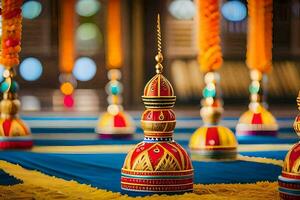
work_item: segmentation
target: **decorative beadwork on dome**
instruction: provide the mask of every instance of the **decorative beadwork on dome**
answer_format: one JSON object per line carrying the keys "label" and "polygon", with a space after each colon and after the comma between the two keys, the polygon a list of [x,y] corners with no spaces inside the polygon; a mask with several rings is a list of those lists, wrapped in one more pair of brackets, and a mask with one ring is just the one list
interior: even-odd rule
{"label": "decorative beadwork on dome", "polygon": [[142,98],[146,109],[142,115],[141,120],[141,125],[144,131],[144,141],[135,146],[128,154],[125,160],[122,170],[121,185],[122,189],[137,192],[156,192],[154,193],[163,192],[185,192],[193,190],[193,170],[190,158],[185,150],[173,140],[173,134],[176,123],[176,117],[172,107],[174,106],[176,99],[172,85],[162,74],[163,65],[162,67],[163,56],[161,52],[161,40],[159,16],[158,17],[158,53],[155,58],[157,62],[156,67],[156,75],[146,84]]}

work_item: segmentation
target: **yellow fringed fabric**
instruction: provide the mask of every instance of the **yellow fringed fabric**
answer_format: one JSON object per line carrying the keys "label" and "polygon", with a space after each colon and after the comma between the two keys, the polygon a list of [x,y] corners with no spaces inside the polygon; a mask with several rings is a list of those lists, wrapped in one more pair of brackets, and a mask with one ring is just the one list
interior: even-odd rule
{"label": "yellow fringed fabric", "polygon": [[248,16],[249,14],[248,23],[248,31],[247,48],[246,63],[250,69],[256,69],[264,73],[269,72],[272,68],[272,8],[273,4],[272,0],[248,0]]}
{"label": "yellow fringed fabric", "polygon": [[[120,145],[122,146],[116,145],[89,145],[85,146],[83,145],[79,147],[81,148],[77,148],[74,146],[37,146],[33,147],[30,151],[34,152],[43,153],[71,153],[69,154],[76,153],[129,153],[127,152],[135,146],[136,145]],[[275,151],[273,150],[282,151],[287,151],[293,146],[289,144],[279,144],[275,146],[272,144],[264,144],[248,145],[244,144],[246,145],[239,145],[238,148],[238,152],[247,152],[252,151],[250,152],[263,151]]]}
{"label": "yellow fringed fabric", "polygon": [[121,0],[110,0],[108,1],[108,5],[107,28],[107,67],[110,69],[115,68],[119,68],[121,67],[123,63],[123,59],[121,29]]}
{"label": "yellow fringed fabric", "polygon": [[219,1],[217,0],[198,0],[199,19],[198,30],[198,41],[199,51],[198,60],[200,64],[200,70],[205,73],[210,71],[214,71],[220,68],[223,62],[221,49],[220,42],[220,24]]}
{"label": "yellow fringed fabric", "polygon": [[282,167],[284,162],[281,160],[274,159],[268,158],[254,157],[239,155],[238,156],[237,160],[238,159],[239,160],[253,162],[261,163],[270,164],[276,165]]}
{"label": "yellow fringed fabric", "polygon": [[58,178],[49,176],[37,171],[29,170],[25,169],[18,165],[12,164],[8,162],[0,160],[0,169],[3,169],[7,173],[23,181],[23,183],[11,186],[0,186],[0,199],[96,199],[100,200],[105,199],[128,200],[132,199],[141,200],[167,200],[171,199],[186,200],[196,199],[207,200],[221,200],[225,199],[236,200],[262,200],[260,199],[269,200],[279,199],[277,189],[278,189],[277,182],[259,182],[255,184],[216,184],[206,185],[200,184],[194,185],[194,193],[189,193],[181,195],[175,195],[171,196],[163,195],[156,195],[144,197],[129,197],[126,195],[122,195],[119,193],[110,192],[105,190],[95,188],[88,185],[78,183],[74,181],[68,181]]}
{"label": "yellow fringed fabric", "polygon": [[73,68],[75,55],[74,34],[75,13],[74,8],[75,4],[75,0],[69,0],[67,1],[60,1],[61,3],[61,9],[60,13],[61,15],[60,19],[59,38],[59,63],[60,71],[66,73],[71,73]]}

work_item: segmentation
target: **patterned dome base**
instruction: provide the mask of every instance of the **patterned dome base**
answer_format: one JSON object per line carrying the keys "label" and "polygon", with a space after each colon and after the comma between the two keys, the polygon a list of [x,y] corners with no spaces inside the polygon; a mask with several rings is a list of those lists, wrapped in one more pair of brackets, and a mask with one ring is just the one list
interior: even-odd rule
{"label": "patterned dome base", "polygon": [[273,115],[262,106],[259,106],[255,111],[251,110],[246,111],[240,118],[236,128],[236,134],[240,136],[276,136],[278,131],[278,125]]}
{"label": "patterned dome base", "polygon": [[189,147],[191,151],[192,157],[193,159],[210,160],[220,159],[221,160],[232,159],[236,159],[237,155],[237,148],[238,144],[234,134],[231,130],[225,127],[221,126],[208,126],[206,127],[202,127],[196,130],[192,136],[189,143]]}
{"label": "patterned dome base", "polygon": [[278,177],[279,189],[279,191],[281,199],[288,200],[293,200],[300,199],[300,143],[297,143],[290,149],[286,156],[281,176]]}
{"label": "patterned dome base", "polygon": [[96,131],[99,135],[100,138],[105,139],[112,139],[116,138],[117,139],[126,138],[130,138],[134,135],[136,128],[133,120],[130,115],[123,111],[121,111],[116,114],[112,114],[108,112],[104,113],[100,118],[98,122],[98,127],[97,125]]}
{"label": "patterned dome base", "polygon": [[0,119],[0,149],[27,149],[32,147],[33,146],[33,142],[29,129],[25,123],[20,119],[16,118],[11,118],[13,119]]}
{"label": "patterned dome base", "polygon": [[155,143],[145,142],[141,142],[129,152],[126,158],[122,169],[121,186],[123,190],[139,192],[156,193],[181,193],[193,191],[193,171],[191,162],[187,153],[180,145],[175,142],[161,142]]}

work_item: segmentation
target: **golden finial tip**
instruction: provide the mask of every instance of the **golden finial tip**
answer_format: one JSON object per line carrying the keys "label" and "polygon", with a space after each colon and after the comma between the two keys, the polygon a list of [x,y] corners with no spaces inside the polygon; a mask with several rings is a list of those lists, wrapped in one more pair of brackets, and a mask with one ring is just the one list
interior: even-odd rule
{"label": "golden finial tip", "polygon": [[161,43],[161,31],[160,20],[160,16],[158,12],[157,19],[157,42],[158,52],[156,56],[155,57],[156,62],[157,60],[156,69],[156,73],[162,73],[163,67],[161,63],[162,63],[163,59]]}

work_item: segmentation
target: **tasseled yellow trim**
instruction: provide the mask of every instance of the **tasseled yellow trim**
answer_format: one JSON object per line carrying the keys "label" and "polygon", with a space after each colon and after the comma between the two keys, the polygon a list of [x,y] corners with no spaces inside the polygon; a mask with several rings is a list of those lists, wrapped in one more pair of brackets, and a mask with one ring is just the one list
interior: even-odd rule
{"label": "tasseled yellow trim", "polygon": [[186,200],[196,200],[194,199],[209,200],[216,199],[245,200],[278,199],[277,182],[259,182],[255,184],[218,184],[204,185],[200,184],[194,185],[194,193],[190,193],[182,195],[171,196],[163,195],[156,195],[144,197],[129,197],[125,195],[91,187],[90,185],[80,184],[75,181],[68,181],[58,178],[49,176],[37,171],[24,169],[20,166],[4,161],[0,161],[0,169],[3,169],[7,173],[23,181],[23,183],[11,186],[0,186],[0,199],[77,199],[95,199],[99,200],[106,199],[128,200],[132,199],[143,200],[167,200],[171,199]]}
{"label": "tasseled yellow trim", "polygon": [[255,157],[244,156],[239,154],[237,159],[239,160],[253,162],[263,163],[267,164],[271,164],[276,165],[282,167],[284,162],[282,160],[278,160],[269,158]]}

